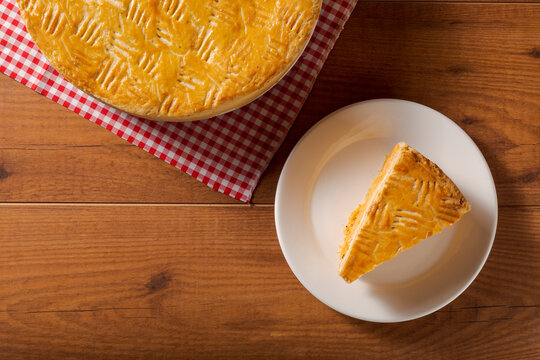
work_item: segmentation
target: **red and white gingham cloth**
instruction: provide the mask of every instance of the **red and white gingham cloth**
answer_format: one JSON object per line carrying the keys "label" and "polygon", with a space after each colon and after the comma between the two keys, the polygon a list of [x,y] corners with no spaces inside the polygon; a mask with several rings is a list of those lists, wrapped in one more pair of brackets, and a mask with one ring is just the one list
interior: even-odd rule
{"label": "red and white gingham cloth", "polygon": [[48,62],[33,42],[20,17],[15,0],[0,0],[0,71],[34,90],[110,131],[192,176],[213,189],[245,202],[249,201],[262,174],[284,139],[308,95],[328,55],[356,4],[357,0],[324,0],[319,20],[313,35],[303,54],[294,67],[282,80],[261,98],[235,111],[212,119],[186,123],[155,122],[135,117],[111,107],[86,94],[64,79]]}

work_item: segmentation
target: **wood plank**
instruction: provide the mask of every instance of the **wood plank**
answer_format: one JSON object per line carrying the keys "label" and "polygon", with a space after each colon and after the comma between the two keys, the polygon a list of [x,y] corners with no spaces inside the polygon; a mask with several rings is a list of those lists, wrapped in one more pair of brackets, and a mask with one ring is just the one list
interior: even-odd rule
{"label": "wood plank", "polygon": [[194,358],[291,358],[448,359],[534,359],[539,357],[540,299],[540,207],[502,208],[498,233],[491,256],[477,279],[463,295],[439,312],[418,320],[395,324],[376,324],[355,320],[338,314],[315,299],[295,279],[281,254],[274,230],[271,206],[87,206],[1,205],[0,211],[0,354],[7,359],[80,358],[120,359],[143,358],[167,359],[182,356]]}
{"label": "wood plank", "polygon": [[[484,4],[360,1],[322,72],[310,97],[290,134],[263,178],[254,198],[254,203],[272,203],[278,177],[286,157],[299,138],[318,120],[332,111],[351,103],[372,98],[389,97],[418,101],[439,110],[453,119],[471,135],[485,155],[493,171],[502,205],[540,204],[540,131],[537,118],[540,113],[540,45],[537,35],[540,31],[540,6],[536,4]],[[0,165],[4,179],[0,181],[0,201],[110,202],[228,203],[233,201],[208,189],[203,185],[138,149],[125,146],[125,142],[0,75]]]}
{"label": "wood plank", "polygon": [[0,74],[0,202],[122,202],[233,203],[238,202],[215,191],[150,154],[132,145],[113,134],[14,81]]}
{"label": "wood plank", "polygon": [[374,98],[398,98],[419,102],[438,110],[452,119],[469,134],[479,147],[490,165],[496,183],[500,205],[540,204],[540,44],[538,35],[540,31],[540,6],[536,4],[515,4],[393,3],[360,1],[324,67],[310,96],[284,144],[276,156],[257,189],[253,202],[269,202],[273,198],[275,186],[286,157],[303,134],[322,117],[348,104]]}

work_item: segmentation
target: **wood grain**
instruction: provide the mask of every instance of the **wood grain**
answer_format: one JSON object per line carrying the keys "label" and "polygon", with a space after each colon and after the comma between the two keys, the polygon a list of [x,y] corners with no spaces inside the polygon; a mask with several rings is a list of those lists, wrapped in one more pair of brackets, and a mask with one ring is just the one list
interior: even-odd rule
{"label": "wood grain", "polygon": [[[538,120],[540,113],[540,4],[487,4],[360,1],[317,81],[315,88],[284,144],[263,178],[254,196],[254,203],[272,203],[278,177],[286,157],[299,138],[322,117],[347,104],[372,98],[389,97],[417,101],[437,109],[453,119],[473,138],[485,155],[492,169],[502,205],[540,204],[540,129]],[[34,93],[4,76],[0,76],[0,166],[4,175],[0,176],[0,201],[30,202],[57,201],[63,202],[230,203],[234,201],[207,188],[203,185],[102,129]]]}
{"label": "wood grain", "polygon": [[325,306],[309,294],[294,277],[281,254],[273,225],[272,206],[94,206],[0,205],[0,354],[9,359],[80,358],[120,359],[143,358],[167,359],[183,355],[192,358],[296,358],[445,359],[534,359],[540,356],[538,339],[540,327],[540,238],[540,208],[503,209],[500,215],[500,226],[492,253],[484,269],[470,288],[454,302],[437,313],[418,320],[397,324],[374,324],[345,317]]}

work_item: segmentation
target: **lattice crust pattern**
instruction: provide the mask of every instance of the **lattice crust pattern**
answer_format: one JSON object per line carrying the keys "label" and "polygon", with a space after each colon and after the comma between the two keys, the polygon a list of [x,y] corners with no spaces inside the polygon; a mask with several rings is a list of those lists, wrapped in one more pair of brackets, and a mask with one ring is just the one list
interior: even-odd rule
{"label": "lattice crust pattern", "polygon": [[282,76],[302,51],[315,25],[321,5],[319,0],[99,0],[18,0],[22,16],[30,33],[40,49],[58,71],[79,88],[120,109],[137,115],[164,120],[190,120],[222,110],[246,97],[255,96]]}
{"label": "lattice crust pattern", "polygon": [[460,219],[462,215],[470,210],[469,204],[458,188],[438,166],[404,143],[399,143],[388,157],[378,177],[373,183],[363,204],[351,214],[345,232],[345,241],[340,253],[341,260],[340,273],[346,281],[353,281],[378,265],[394,257],[397,253],[413,246],[448,227]]}

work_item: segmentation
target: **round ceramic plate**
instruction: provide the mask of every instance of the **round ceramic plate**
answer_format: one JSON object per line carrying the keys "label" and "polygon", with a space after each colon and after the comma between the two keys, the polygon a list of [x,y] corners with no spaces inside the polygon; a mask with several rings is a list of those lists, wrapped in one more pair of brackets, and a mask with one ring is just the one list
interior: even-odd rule
{"label": "round ceramic plate", "polygon": [[[497,196],[492,176],[484,157],[469,136],[447,117],[423,105],[401,100],[381,99],[357,103],[332,113],[313,127],[300,141],[289,156],[279,180],[276,196],[275,217],[278,237],[284,255],[293,272],[306,289],[325,304],[346,315],[360,319],[378,322],[397,322],[421,317],[442,308],[463,292],[479,273],[489,254],[495,234],[497,221]],[[343,231],[349,215],[362,202],[371,183],[376,177],[386,157],[398,141],[404,141],[433,161],[451,178],[471,204],[471,211],[455,224],[442,232],[401,253],[349,285],[338,274],[338,249],[344,238]]]}

